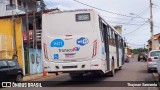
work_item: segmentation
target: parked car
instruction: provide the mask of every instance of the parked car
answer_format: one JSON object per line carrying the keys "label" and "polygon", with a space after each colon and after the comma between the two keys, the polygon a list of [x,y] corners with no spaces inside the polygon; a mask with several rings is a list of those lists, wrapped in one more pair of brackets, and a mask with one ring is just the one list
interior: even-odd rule
{"label": "parked car", "polygon": [[160,80],[160,54],[159,57],[157,64],[157,70],[159,77],[159,82]]}
{"label": "parked car", "polygon": [[23,72],[22,68],[21,68],[16,60],[6,59],[2,59],[4,60],[0,59],[0,82],[6,81],[15,82],[19,82],[23,80]]}
{"label": "parked car", "polygon": [[154,70],[158,70],[157,69],[158,58],[160,54],[160,50],[153,50],[149,52],[148,55],[147,65],[148,73],[151,73],[153,69]]}
{"label": "parked car", "polygon": [[143,53],[140,53],[138,56],[138,61],[143,60],[147,61],[147,54]]}

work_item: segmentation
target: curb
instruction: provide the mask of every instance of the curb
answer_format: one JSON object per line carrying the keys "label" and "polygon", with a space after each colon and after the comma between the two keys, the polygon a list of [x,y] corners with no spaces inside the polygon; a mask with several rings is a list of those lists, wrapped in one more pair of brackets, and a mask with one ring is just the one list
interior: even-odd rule
{"label": "curb", "polygon": [[57,76],[55,75],[49,75],[45,76],[42,75],[38,76],[30,76],[28,77],[29,79],[22,80],[25,81],[32,81],[45,78],[50,77]]}
{"label": "curb", "polygon": [[22,81],[33,81],[41,79],[44,79],[52,77],[56,77],[62,75],[62,73],[57,74],[59,75],[53,74],[48,74],[47,76],[43,76],[43,74],[39,75],[35,76],[37,75],[33,76],[29,76],[26,78],[29,78]]}

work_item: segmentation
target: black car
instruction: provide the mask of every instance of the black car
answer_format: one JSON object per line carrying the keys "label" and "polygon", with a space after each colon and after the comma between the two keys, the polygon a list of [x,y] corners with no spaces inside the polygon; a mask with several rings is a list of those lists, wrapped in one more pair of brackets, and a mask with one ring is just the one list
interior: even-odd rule
{"label": "black car", "polygon": [[23,80],[23,72],[22,68],[21,68],[16,60],[2,59],[4,60],[0,59],[0,82],[6,81],[13,82],[19,82]]}
{"label": "black car", "polygon": [[140,53],[138,56],[138,61],[143,60],[147,61],[147,55],[144,53]]}

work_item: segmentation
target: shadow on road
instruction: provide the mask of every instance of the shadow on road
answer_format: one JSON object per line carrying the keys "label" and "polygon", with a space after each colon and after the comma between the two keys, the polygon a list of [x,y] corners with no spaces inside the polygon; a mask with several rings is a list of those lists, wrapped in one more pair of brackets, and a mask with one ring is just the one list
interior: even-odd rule
{"label": "shadow on road", "polygon": [[148,73],[147,70],[140,70],[139,73]]}

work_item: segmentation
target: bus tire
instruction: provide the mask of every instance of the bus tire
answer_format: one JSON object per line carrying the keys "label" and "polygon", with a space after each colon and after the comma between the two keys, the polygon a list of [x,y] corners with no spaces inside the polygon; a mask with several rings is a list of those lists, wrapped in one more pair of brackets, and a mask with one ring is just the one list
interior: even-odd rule
{"label": "bus tire", "polygon": [[121,67],[120,65],[119,70],[122,70],[122,66]]}
{"label": "bus tire", "polygon": [[160,74],[158,74],[158,80],[160,83]]}
{"label": "bus tire", "polygon": [[115,73],[114,65],[114,61],[113,59],[112,65],[112,69],[109,73],[109,76],[112,77],[113,77]]}

